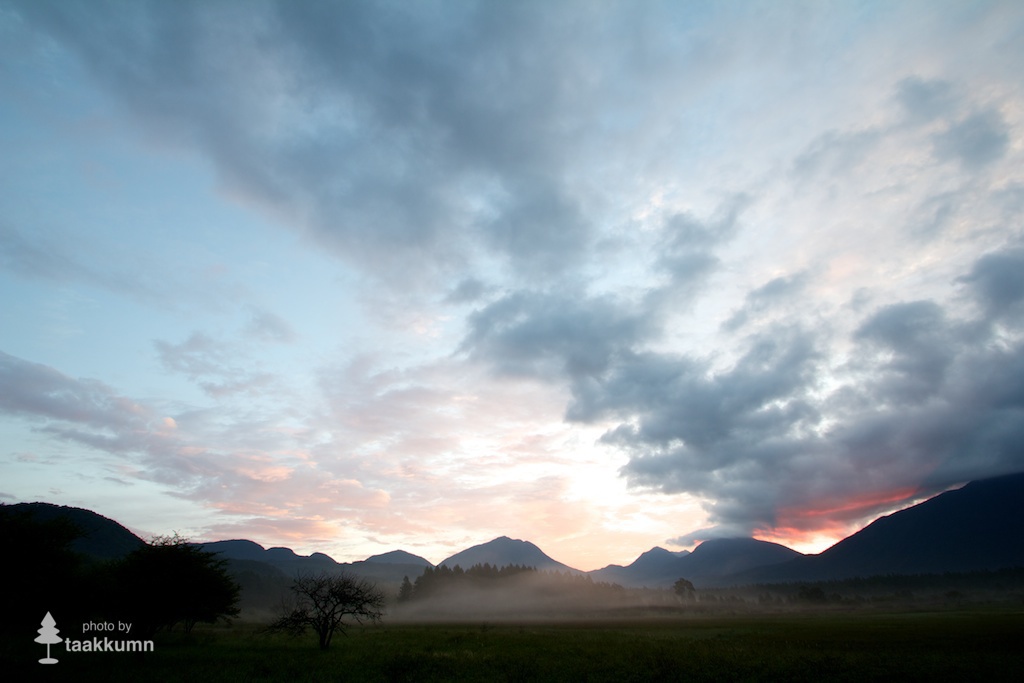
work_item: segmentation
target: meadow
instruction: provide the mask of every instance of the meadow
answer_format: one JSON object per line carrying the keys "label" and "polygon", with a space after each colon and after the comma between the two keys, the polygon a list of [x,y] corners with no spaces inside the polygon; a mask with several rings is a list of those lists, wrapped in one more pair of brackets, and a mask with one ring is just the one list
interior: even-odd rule
{"label": "meadow", "polygon": [[1018,680],[1024,664],[1024,609],[1017,605],[931,611],[821,610],[750,613],[671,614],[561,622],[415,624],[390,622],[352,629],[325,651],[318,650],[314,636],[265,635],[257,624],[197,627],[194,634],[162,633],[152,653],[71,653],[54,648],[60,663],[46,667],[35,662],[44,653],[27,632],[25,642],[4,650],[6,680],[203,681],[578,681],[855,681]]}

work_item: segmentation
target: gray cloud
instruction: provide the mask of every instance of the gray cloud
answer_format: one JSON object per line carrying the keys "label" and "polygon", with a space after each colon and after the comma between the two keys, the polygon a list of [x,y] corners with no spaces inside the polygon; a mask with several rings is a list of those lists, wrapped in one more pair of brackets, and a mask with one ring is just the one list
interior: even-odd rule
{"label": "gray cloud", "polygon": [[804,289],[808,279],[806,271],[789,276],[782,276],[774,278],[765,284],[751,291],[746,295],[744,304],[731,315],[722,325],[723,331],[734,332],[745,325],[751,318],[770,310],[773,306],[790,299],[798,294]]}
{"label": "gray cloud", "polygon": [[658,354],[638,355],[619,365],[601,381],[574,386],[574,400],[568,412],[570,419],[585,421],[608,417],[628,417],[632,419],[605,435],[604,441],[629,448],[633,444],[646,444],[661,451],[670,450],[678,457],[698,461],[714,451],[716,445],[726,443],[759,442],[766,436],[786,432],[804,422],[817,419],[803,395],[817,356],[810,335],[798,330],[777,329],[752,340],[746,354],[729,370],[709,375],[706,362],[698,359]]}
{"label": "gray cloud", "polygon": [[274,383],[275,377],[269,373],[261,372],[239,365],[239,352],[201,332],[196,332],[183,342],[176,344],[157,339],[153,343],[160,361],[166,370],[183,375],[193,381],[211,397],[220,398],[235,394],[260,395]]}
{"label": "gray cloud", "polygon": [[709,220],[702,220],[690,214],[675,214],[666,218],[663,230],[666,236],[664,247],[666,251],[664,264],[671,267],[673,256],[692,252],[709,250],[732,238],[737,230],[739,216],[745,204],[749,204],[749,198],[741,196],[734,199],[719,209],[718,214]]}
{"label": "gray cloud", "polygon": [[[839,388],[823,393],[818,389],[827,367],[816,363],[809,337],[796,346],[775,342],[775,354],[754,353],[762,361],[753,372],[746,358],[731,371],[708,378],[705,365],[696,359],[647,358],[640,369],[623,365],[608,385],[591,384],[590,393],[578,396],[575,417],[587,420],[610,415],[626,420],[604,439],[633,453],[623,472],[632,483],[671,492],[688,491],[713,499],[710,512],[720,535],[782,526],[809,529],[861,520],[915,494],[934,492],[970,479],[1016,471],[1024,467],[1024,348],[1020,341],[993,343],[997,333],[982,320],[958,320],[932,300],[887,305],[869,314],[853,334],[852,377]],[[1016,248],[979,258],[968,277],[988,315],[1002,315],[1005,303],[1020,300],[1013,268],[1020,256]]]}
{"label": "gray cloud", "polygon": [[164,422],[151,406],[121,395],[112,388],[96,380],[72,378],[48,366],[31,362],[0,352],[0,378],[5,388],[0,397],[0,412],[27,417],[36,423],[35,431],[69,442],[114,455],[119,458],[140,458],[146,465],[142,477],[171,484],[187,484],[195,477],[212,471],[201,457],[185,458],[179,456],[179,447],[184,445],[174,436],[163,432]]}
{"label": "gray cloud", "polygon": [[[870,365],[880,386],[875,389],[876,395],[887,400],[920,402],[931,396],[943,385],[946,372],[956,352],[955,334],[939,305],[930,300],[890,305],[876,312],[860,326],[854,335],[854,340],[864,342],[860,363]],[[867,356],[873,350],[880,352],[876,355]]]}
{"label": "gray cloud", "polygon": [[[158,411],[154,405],[123,396],[109,386],[92,379],[70,377],[49,366],[34,363],[0,352],[0,413],[30,418],[36,432],[76,445],[77,457],[93,460],[96,454],[82,451],[82,447],[107,455],[101,466],[110,472],[131,471],[132,477],[167,484],[172,490],[171,495],[197,500],[215,506],[229,507],[235,499],[265,501],[274,495],[299,499],[302,493],[324,485],[328,474],[298,474],[294,491],[284,486],[267,452],[292,445],[285,434],[272,430],[274,423],[261,416],[237,411],[188,411],[177,414],[174,420]],[[204,348],[203,339],[192,340],[191,350]]]}
{"label": "gray cloud", "polygon": [[139,405],[127,398],[117,395],[112,388],[95,380],[70,378],[48,366],[23,360],[0,351],[0,383],[4,388],[0,395],[0,410],[12,414],[79,423],[100,429],[108,428],[121,430],[137,423],[143,410]]}
{"label": "gray cloud", "polygon": [[905,109],[912,120],[924,122],[948,115],[956,105],[952,84],[948,81],[936,79],[925,79],[915,76],[902,79],[897,85],[896,99]]}
{"label": "gray cloud", "polygon": [[[981,257],[963,279],[987,316],[981,319],[959,319],[933,300],[888,304],[867,313],[849,336],[849,359],[839,368],[827,362],[830,339],[823,331],[782,324],[763,325],[741,342],[744,351],[732,366],[714,370],[713,358],[644,350],[659,334],[648,318],[628,314],[630,308],[614,300],[530,294],[511,295],[475,313],[463,348],[502,371],[566,380],[573,395],[565,419],[583,423],[618,422],[601,441],[631,455],[621,472],[631,484],[670,493],[688,492],[706,498],[714,529],[695,532],[694,538],[772,529],[811,530],[859,522],[913,496],[931,492],[971,479],[1019,470],[1024,463],[1024,343],[993,340],[999,331],[988,323],[996,318],[1020,326],[1020,316],[1006,317],[1024,296],[1017,274],[1021,256],[1015,247]],[[802,274],[773,280],[747,295],[751,310],[769,307],[806,287]]]}
{"label": "gray cloud", "polygon": [[472,358],[490,363],[501,373],[542,377],[562,376],[591,376],[605,372],[617,355],[654,333],[653,321],[640,309],[608,297],[575,297],[570,294],[524,291],[510,294],[472,313],[468,320],[469,330],[461,345],[461,350]]}
{"label": "gray cloud", "polygon": [[[473,248],[495,248],[534,279],[564,270],[588,252],[591,229],[563,172],[595,94],[573,51],[596,38],[591,31],[566,33],[557,16],[509,3],[445,5],[443,13],[429,4],[399,5],[384,13],[373,3],[134,3],[98,2],[86,7],[57,1],[20,5],[21,14],[80,54],[95,76],[130,107],[154,138],[199,146],[213,157],[224,183],[256,202],[270,205],[309,225],[317,239],[351,260],[392,277],[458,265]],[[279,95],[268,101],[268,88]]]}
{"label": "gray cloud", "polygon": [[978,169],[1004,156],[1009,145],[1009,128],[999,112],[994,110],[988,110],[973,114],[951,125],[944,131],[933,138],[935,152],[938,158],[948,161],[957,160],[967,169]]}
{"label": "gray cloud", "polygon": [[672,214],[664,218],[651,261],[657,270],[668,277],[635,298],[587,294],[567,286],[556,292],[527,290],[510,293],[473,312],[467,320],[468,328],[459,350],[474,359],[492,364],[499,372],[550,378],[565,376],[575,379],[599,377],[639,347],[660,336],[666,317],[686,309],[720,264],[714,251],[731,240],[738,230],[740,213],[752,201],[745,194],[728,199],[710,218],[702,220],[690,214]]}
{"label": "gray cloud", "polygon": [[458,283],[448,294],[444,300],[447,303],[457,304],[473,302],[481,298],[489,289],[485,283],[475,278],[465,278]]}
{"label": "gray cloud", "polygon": [[980,302],[992,318],[1016,312],[1020,314],[1020,304],[1024,297],[1024,248],[1014,247],[982,256],[974,265],[970,272],[959,280],[970,285]]}
{"label": "gray cloud", "polygon": [[963,190],[947,192],[941,192],[925,199],[917,211],[920,217],[916,222],[916,225],[911,225],[911,232],[925,239],[934,239],[943,233],[954,221],[965,202],[970,199],[969,193]]}

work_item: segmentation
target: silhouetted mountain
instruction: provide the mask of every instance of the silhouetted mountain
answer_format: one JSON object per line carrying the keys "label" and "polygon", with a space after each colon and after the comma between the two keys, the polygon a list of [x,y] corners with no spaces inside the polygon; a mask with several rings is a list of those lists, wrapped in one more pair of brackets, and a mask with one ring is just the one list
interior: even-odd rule
{"label": "silhouetted mountain", "polygon": [[532,543],[503,536],[482,544],[461,551],[438,564],[452,568],[458,565],[465,569],[478,564],[488,564],[498,567],[513,565],[533,567],[539,570],[562,571],[573,573],[582,573],[577,570],[554,560],[548,556]]}
{"label": "silhouetted mountain", "polygon": [[[881,518],[817,556],[804,556],[782,545],[749,539],[714,539],[703,542],[691,553],[652,548],[627,566],[612,565],[589,573],[595,580],[631,586],[669,587],[679,578],[687,578],[698,587],[759,582],[812,581],[873,576],[980,571],[1024,566],[1024,473],[973,482],[902,511]],[[247,539],[199,544],[229,561],[229,568],[248,591],[250,604],[263,607],[278,599],[296,575],[323,571],[346,571],[376,581],[387,591],[396,590],[404,575],[414,581],[430,563],[423,558],[400,550],[373,556],[362,562],[339,563],[321,552],[306,557],[282,547],[268,549]],[[4,506],[5,510],[26,512],[41,522],[63,516],[85,534],[71,545],[75,551],[97,559],[121,558],[144,543],[141,539],[116,522],[88,510],[39,502]],[[531,542],[501,537],[457,553],[440,563],[448,567],[487,564],[498,567],[517,565],[549,570],[582,573],[549,557]]]}
{"label": "silhouetted mountain", "polygon": [[670,587],[678,578],[686,578],[699,587],[716,584],[720,577],[757,567],[776,564],[801,556],[798,552],[778,544],[744,538],[712,539],[703,542],[691,553],[674,553],[657,547],[642,555],[631,565],[624,567],[613,565],[590,573],[595,580],[614,582],[627,586]]}
{"label": "silhouetted mountain", "polygon": [[946,492],[910,508],[883,517],[818,555],[805,557],[786,564],[745,574],[742,579],[748,582],[759,581],[828,580],[889,574],[917,574],[993,570],[1012,567],[1024,567],[1024,472],[970,483],[959,489]]}
{"label": "silhouetted mountain", "polygon": [[[277,547],[266,549],[251,540],[230,540],[199,544],[206,551],[218,553],[221,558],[229,561],[228,567],[242,586],[244,594],[248,586],[255,586],[249,593],[274,593],[270,595],[243,595],[243,604],[264,607],[280,600],[280,595],[285,594],[295,576],[322,572],[346,572],[375,581],[386,591],[396,591],[404,577],[415,578],[421,575],[425,566],[432,566],[426,560],[402,551],[396,551],[386,554],[392,561],[375,561],[371,559],[349,563],[339,563],[324,553],[315,552],[308,556],[297,555],[291,548]],[[244,577],[238,573],[244,569],[248,574]],[[398,562],[404,558],[409,562]]]}
{"label": "silhouetted mountain", "polygon": [[655,547],[641,555],[629,565],[609,565],[604,568],[588,572],[594,580],[619,584],[625,586],[662,585],[669,576],[679,577],[677,567],[679,560],[690,554],[689,551],[670,551],[660,547]]}
{"label": "silhouetted mountain", "polygon": [[82,535],[71,543],[71,550],[97,560],[111,560],[123,557],[144,544],[144,541],[119,523],[86,509],[39,502],[8,505],[4,507],[13,512],[27,512],[35,520],[43,522],[58,518],[64,518],[81,530]]}
{"label": "silhouetted mountain", "polygon": [[364,561],[368,563],[396,564],[411,565],[419,565],[425,567],[433,567],[433,564],[421,557],[402,550],[397,550],[389,552],[371,556]]}
{"label": "silhouetted mountain", "polygon": [[697,546],[692,553],[681,561],[683,572],[682,576],[690,580],[696,585],[712,585],[720,583],[720,578],[759,567],[772,566],[799,558],[804,557],[801,553],[779,544],[747,538],[726,538],[724,539],[710,539]]}
{"label": "silhouetted mountain", "polygon": [[266,549],[262,546],[252,541],[248,540],[238,539],[212,542],[200,544],[203,550],[220,554],[224,558],[243,560],[266,561]]}
{"label": "silhouetted mountain", "polygon": [[206,551],[217,553],[225,559],[258,561],[271,565],[290,577],[304,573],[313,573],[323,570],[339,570],[341,565],[324,553],[314,553],[309,556],[297,555],[291,548],[277,547],[265,549],[257,543],[247,540],[231,540],[198,544]]}

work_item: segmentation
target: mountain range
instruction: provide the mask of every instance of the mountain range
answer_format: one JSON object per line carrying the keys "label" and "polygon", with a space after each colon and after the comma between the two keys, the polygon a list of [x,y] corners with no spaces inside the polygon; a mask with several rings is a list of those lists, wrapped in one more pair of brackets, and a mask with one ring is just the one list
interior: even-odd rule
{"label": "mountain range", "polygon": [[756,568],[732,579],[736,582],[819,581],[891,574],[897,575],[979,571],[1024,566],[1024,472],[995,478],[970,482],[961,488],[943,493],[915,506],[879,518],[866,527],[817,555],[805,556],[781,564]]}
{"label": "mountain range", "polygon": [[[467,568],[476,564],[533,566],[538,569],[590,575],[594,580],[632,587],[668,587],[679,578],[686,578],[699,587],[761,583],[828,580],[891,574],[929,574],[1024,567],[1024,472],[970,483],[879,519],[818,555],[804,555],[782,545],[746,538],[723,538],[704,541],[691,552],[652,548],[627,566],[613,565],[583,573],[551,558],[531,542],[503,537],[462,550],[437,565]],[[400,549],[351,563],[340,563],[322,552],[302,557],[286,547],[266,548],[250,540],[227,540],[201,544],[204,549],[220,554],[243,587],[286,587],[298,572],[347,571],[394,588],[404,577],[417,578],[431,562]],[[64,515],[84,533],[72,546],[75,551],[100,561],[122,557],[144,542],[120,524],[89,510],[39,503],[4,505],[0,510],[25,512],[42,521]]]}

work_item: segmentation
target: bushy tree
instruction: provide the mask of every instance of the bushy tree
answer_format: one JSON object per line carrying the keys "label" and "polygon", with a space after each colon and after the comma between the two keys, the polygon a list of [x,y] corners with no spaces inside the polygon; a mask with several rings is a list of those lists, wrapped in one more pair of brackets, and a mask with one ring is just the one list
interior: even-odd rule
{"label": "bushy tree", "polygon": [[688,602],[695,600],[696,593],[694,585],[688,580],[684,578],[680,578],[674,583],[673,588],[674,593],[682,600]]}
{"label": "bushy tree", "polygon": [[198,622],[214,623],[221,618],[238,616],[239,587],[227,572],[224,560],[175,534],[168,537],[156,537],[148,544],[130,553],[116,568],[114,589],[120,597],[118,608],[119,613],[132,618],[134,626],[143,634],[151,634],[161,629],[170,629],[180,623],[188,634]]}
{"label": "bushy tree", "polygon": [[328,648],[336,631],[345,634],[349,619],[357,623],[374,622],[381,618],[385,601],[384,595],[372,582],[343,573],[331,573],[324,571],[317,574],[306,575],[296,578],[292,586],[295,602],[288,612],[271,624],[270,630],[288,632],[298,636],[311,628],[317,633],[321,650]]}

